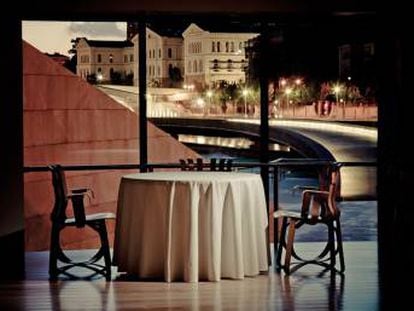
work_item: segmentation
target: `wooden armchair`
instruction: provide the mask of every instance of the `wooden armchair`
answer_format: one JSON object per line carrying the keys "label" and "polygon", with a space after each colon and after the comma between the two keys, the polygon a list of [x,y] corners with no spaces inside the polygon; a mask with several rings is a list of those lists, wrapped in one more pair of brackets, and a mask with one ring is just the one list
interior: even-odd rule
{"label": "wooden armchair", "polygon": [[[92,276],[98,274],[102,274],[107,280],[111,280],[111,260],[106,225],[106,220],[115,218],[114,213],[106,213],[86,214],[84,204],[85,195],[92,193],[90,189],[84,188],[68,190],[64,171],[60,165],[50,165],[49,167],[52,174],[52,180],[55,198],[54,206],[51,215],[52,226],[51,235],[49,265],[49,275],[52,280],[57,279],[57,276],[62,273],[72,278],[75,276],[66,270],[76,267],[83,267],[93,270]],[[90,227],[98,233],[101,241],[101,246],[94,256],[88,260],[80,262],[74,262],[65,254],[60,244],[60,234],[63,229],[69,226],[79,228]],[[72,204],[74,217],[69,219],[66,215],[66,209],[70,200]],[[104,260],[104,265],[97,263],[102,257]]]}
{"label": "wooden armchair", "polygon": [[[340,221],[340,211],[336,204],[337,193],[339,188],[339,178],[340,174],[338,165],[333,165],[329,171],[329,186],[327,190],[304,190],[302,194],[302,203],[301,212],[296,212],[281,210],[274,212],[274,221],[275,235],[279,233],[277,230],[279,222],[278,220],[281,219],[280,235],[278,240],[278,244],[275,243],[276,265],[278,269],[283,268],[287,274],[291,273],[291,260],[293,256],[298,262],[297,268],[310,263],[324,266],[325,268],[336,269],[336,257],[339,256],[339,272],[343,272],[345,268]],[[313,259],[309,260],[304,259],[295,252],[294,245],[295,231],[304,225],[315,225],[317,224],[325,224],[328,228],[328,234],[326,246],[318,256]],[[284,252],[284,264],[280,263]]]}
{"label": "wooden armchair", "polygon": [[211,158],[209,163],[204,163],[202,158],[192,159],[190,158],[186,160],[180,159],[181,170],[186,171],[201,171],[207,169],[211,170],[212,171],[232,171],[233,167],[233,160],[231,159],[222,158],[218,159],[214,158]]}

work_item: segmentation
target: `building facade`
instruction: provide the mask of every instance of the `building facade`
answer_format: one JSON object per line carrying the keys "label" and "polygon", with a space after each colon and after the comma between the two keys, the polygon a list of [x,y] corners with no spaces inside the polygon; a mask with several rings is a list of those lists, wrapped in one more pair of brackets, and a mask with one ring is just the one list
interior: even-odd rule
{"label": "building facade", "polygon": [[[352,78],[352,83],[356,84],[361,87],[362,91],[365,93],[369,93],[376,86],[375,56],[375,46],[373,42],[364,42],[362,43],[343,44],[338,47],[339,65],[338,71],[340,79],[344,81],[351,80]],[[369,96],[371,94],[365,94]]]}
{"label": "building facade", "polygon": [[[195,24],[191,24],[182,34],[183,38],[163,36],[147,27],[147,82],[149,87],[180,87],[184,79],[184,84],[191,84],[200,89],[206,88],[223,81],[227,83],[245,83],[245,72],[247,65],[245,50],[246,42],[259,34],[252,33],[211,32],[204,30]],[[117,83],[117,79],[121,81],[130,81],[126,84],[138,85],[138,33],[128,40],[122,41],[100,41],[77,38],[76,48],[78,60],[77,69],[77,75],[85,79],[93,77],[100,82]]]}
{"label": "building facade", "polygon": [[129,74],[133,73],[134,53],[134,47],[131,41],[107,41],[89,40],[86,38],[78,38],[76,43],[77,63],[77,75],[86,80],[93,77],[99,81],[106,82],[113,80],[112,78],[116,75],[126,76]]}
{"label": "building facade", "polygon": [[[89,40],[85,38],[77,38],[76,48],[78,60],[77,65],[77,75],[85,79],[92,77],[103,83],[107,82],[112,83],[122,81],[128,84],[138,85],[138,34],[131,38],[131,40],[119,41],[105,41]],[[163,37],[147,27],[147,81],[149,86],[163,86],[168,87],[175,86],[176,82],[180,79],[184,70],[182,48],[184,39],[180,38]]]}
{"label": "building facade", "polygon": [[[183,45],[183,38],[167,37],[160,35],[147,27],[147,82],[149,86],[156,87],[168,87],[177,86],[176,84],[181,83],[181,77],[184,70],[182,49]],[[133,44],[135,59],[138,60],[138,35],[136,34],[131,40]],[[138,66],[136,62],[133,69],[134,71],[134,84],[137,84],[138,71]]]}
{"label": "building facade", "polygon": [[193,23],[184,31],[182,35],[184,39],[184,82],[187,84],[192,84],[199,89],[211,86],[222,81],[229,83],[245,83],[245,69],[247,65],[245,53],[245,45],[248,40],[257,36],[259,34],[251,33],[241,33],[211,32],[203,29]]}

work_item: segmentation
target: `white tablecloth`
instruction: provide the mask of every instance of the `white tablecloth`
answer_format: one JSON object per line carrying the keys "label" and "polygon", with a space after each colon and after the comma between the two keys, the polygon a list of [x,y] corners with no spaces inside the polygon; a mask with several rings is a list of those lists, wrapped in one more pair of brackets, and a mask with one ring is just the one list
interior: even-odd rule
{"label": "white tablecloth", "polygon": [[218,281],[222,278],[242,279],[246,276],[258,275],[260,271],[268,271],[266,228],[268,224],[263,186],[260,176],[256,174],[233,172],[181,172],[170,172],[139,173],[124,176],[120,183],[114,250],[114,265],[118,265],[118,271],[136,275],[141,278],[164,278],[166,282],[177,281],[196,282],[200,280]]}

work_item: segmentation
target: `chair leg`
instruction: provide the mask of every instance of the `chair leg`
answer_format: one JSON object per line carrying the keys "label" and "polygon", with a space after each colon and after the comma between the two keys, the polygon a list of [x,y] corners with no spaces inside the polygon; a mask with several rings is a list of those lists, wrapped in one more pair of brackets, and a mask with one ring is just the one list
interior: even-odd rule
{"label": "chair leg", "polygon": [[339,255],[340,265],[340,272],[344,272],[345,270],[345,265],[343,247],[342,238],[341,227],[339,219],[336,222],[336,233],[337,247],[337,251]]}
{"label": "chair leg", "polygon": [[51,237],[50,242],[49,263],[49,278],[52,280],[56,280],[59,273],[59,270],[57,264],[58,259],[60,251],[60,234],[61,228],[60,226],[56,224],[52,224]]}
{"label": "chair leg", "polygon": [[282,218],[282,222],[280,230],[280,234],[278,242],[278,247],[276,253],[276,268],[279,269],[282,267],[281,260],[283,250],[286,236],[287,224],[287,219],[288,218],[284,217]]}
{"label": "chair leg", "polygon": [[105,277],[107,281],[111,281],[111,260],[107,232],[105,220],[103,220],[99,225],[99,233],[101,241],[101,247],[103,254],[105,265]]}
{"label": "chair leg", "polygon": [[293,245],[295,234],[295,230],[296,222],[292,219],[290,217],[289,222],[289,227],[288,238],[286,248],[285,260],[284,267],[285,272],[288,274],[290,273],[291,256],[292,256]]}
{"label": "chair leg", "polygon": [[333,222],[329,222],[331,223],[328,223],[328,239],[329,251],[330,267],[331,269],[335,269],[336,261],[335,240],[334,226]]}
{"label": "chair leg", "polygon": [[279,218],[273,218],[273,235],[274,247],[275,261],[277,264],[276,258],[278,247],[278,243],[280,243],[279,226]]}

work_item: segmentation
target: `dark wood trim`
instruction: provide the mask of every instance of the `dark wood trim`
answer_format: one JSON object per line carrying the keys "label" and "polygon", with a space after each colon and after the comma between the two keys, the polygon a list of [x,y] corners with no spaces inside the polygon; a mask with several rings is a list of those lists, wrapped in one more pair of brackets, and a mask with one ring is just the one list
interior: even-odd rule
{"label": "dark wood trim", "polygon": [[9,234],[5,236],[0,236],[0,248],[1,252],[0,261],[0,265],[2,268],[0,275],[0,281],[5,280],[19,280],[24,279],[25,275],[25,264],[24,233],[24,229],[16,232]]}
{"label": "dark wood trim", "polygon": [[[267,49],[268,41],[268,32],[266,23],[262,23],[262,30],[260,38],[260,52],[261,54],[259,67],[260,75],[259,83],[260,85],[260,163],[269,163],[269,121],[268,108],[269,102],[268,87],[269,83],[268,62],[268,47]],[[268,167],[262,167],[261,172],[266,198],[267,206],[269,203],[269,171]]]}
{"label": "dark wood trim", "polygon": [[146,24],[145,17],[143,14],[140,18],[138,25],[138,40],[139,44],[138,61],[139,66],[138,70],[139,74],[138,80],[139,78],[139,141],[140,151],[139,149],[140,158],[141,172],[145,172],[146,168],[145,166],[148,161],[148,147],[147,124],[147,91],[146,78],[147,72],[146,65],[147,67],[146,54]]}
{"label": "dark wood trim", "polygon": [[[414,253],[412,249],[414,242],[414,234],[412,230],[412,221],[414,217],[414,210],[412,206],[412,179],[410,163],[412,162],[412,154],[408,149],[412,138],[408,138],[412,131],[412,69],[414,65],[413,54],[412,37],[407,28],[407,20],[394,12],[390,12],[379,17],[376,47],[376,54],[378,66],[379,87],[378,158],[378,228],[380,292],[383,310],[402,309],[413,300],[409,286],[402,286],[402,279],[411,280],[414,275]],[[392,19],[395,23],[388,23]]]}
{"label": "dark wood trim", "polygon": [[24,272],[24,213],[23,208],[24,204],[23,173],[23,104],[22,81],[22,44],[21,21],[11,13],[7,16],[0,19],[1,25],[0,29],[2,39],[7,42],[2,49],[2,57],[0,57],[0,66],[4,71],[0,83],[1,102],[0,109],[0,140],[2,144],[0,176],[0,248],[1,252],[0,263],[2,270],[0,274],[0,279],[9,278],[20,278]]}

